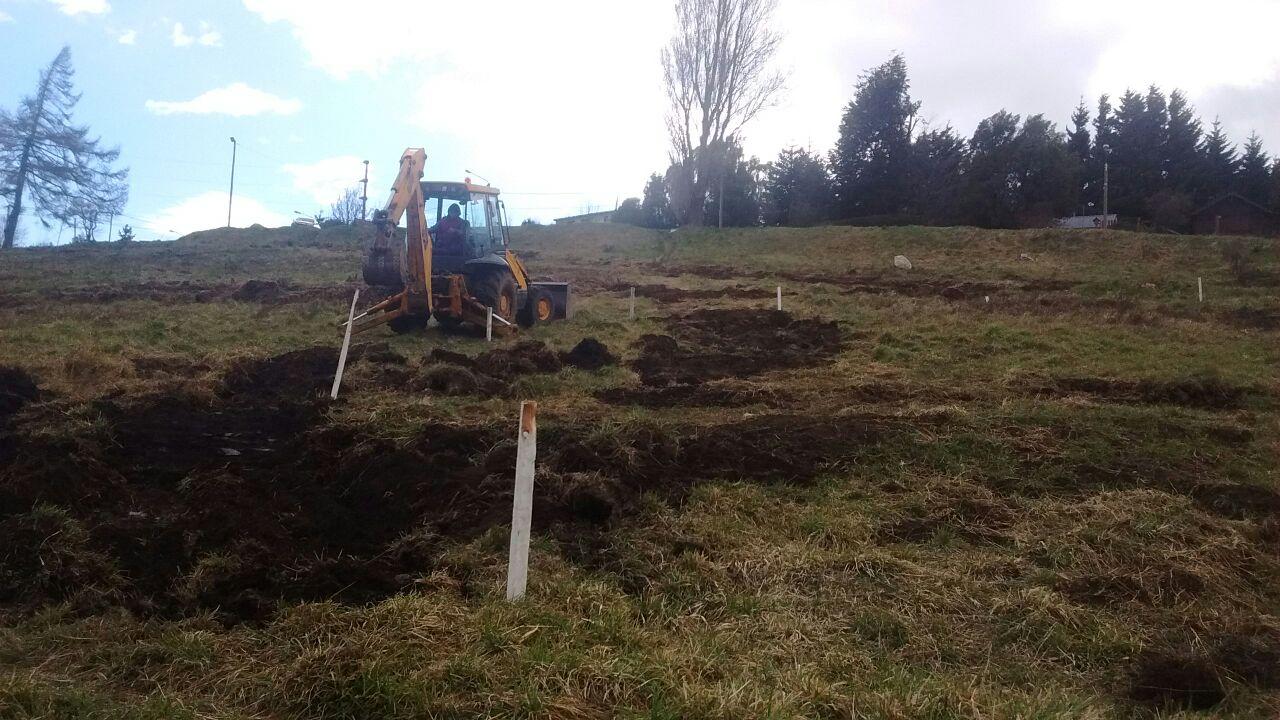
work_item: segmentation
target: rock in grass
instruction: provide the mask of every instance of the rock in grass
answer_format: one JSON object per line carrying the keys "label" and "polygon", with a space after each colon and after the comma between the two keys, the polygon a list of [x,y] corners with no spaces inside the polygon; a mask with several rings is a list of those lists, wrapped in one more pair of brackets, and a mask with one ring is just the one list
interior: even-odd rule
{"label": "rock in grass", "polygon": [[906,270],[913,270],[913,263],[904,255],[898,255],[894,257],[893,263],[896,268]]}

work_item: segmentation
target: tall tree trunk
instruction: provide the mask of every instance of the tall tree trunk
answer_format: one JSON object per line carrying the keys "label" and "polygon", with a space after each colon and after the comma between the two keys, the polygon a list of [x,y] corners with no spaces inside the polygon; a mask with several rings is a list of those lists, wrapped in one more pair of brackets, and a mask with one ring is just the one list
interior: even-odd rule
{"label": "tall tree trunk", "polygon": [[28,135],[25,140],[16,178],[13,200],[5,226],[2,249],[9,249],[13,247],[22,206],[22,200],[29,168],[30,156],[35,143],[53,75],[52,70],[47,70],[42,78]]}

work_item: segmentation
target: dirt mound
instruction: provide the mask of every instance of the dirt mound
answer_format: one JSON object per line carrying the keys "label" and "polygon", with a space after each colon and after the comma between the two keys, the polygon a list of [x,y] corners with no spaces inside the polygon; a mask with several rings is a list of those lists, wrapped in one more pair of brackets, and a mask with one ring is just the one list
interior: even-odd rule
{"label": "dirt mound", "polygon": [[1029,389],[1032,394],[1058,396],[1078,394],[1090,395],[1111,402],[1138,404],[1167,404],[1198,408],[1219,410],[1240,408],[1250,396],[1260,394],[1256,389],[1230,384],[1215,378],[1191,378],[1175,381],[1125,380],[1091,377],[1055,378],[1047,383],[1033,383]]}
{"label": "dirt mound", "polygon": [[1183,568],[1170,566],[1166,567],[1144,567],[1139,576],[1117,572],[1099,575],[1085,575],[1062,579],[1055,584],[1055,590],[1076,602],[1087,605],[1112,606],[1133,602],[1150,606],[1169,606],[1193,598],[1203,591],[1205,584],[1203,579],[1195,573]]}
{"label": "dirt mound", "polygon": [[230,394],[246,394],[270,397],[279,396],[302,397],[311,395],[331,385],[337,366],[339,351],[335,346],[316,346],[262,359],[248,359],[235,362],[226,374],[224,381],[225,391]]}
{"label": "dirt mound", "polygon": [[[637,297],[647,298],[663,304],[670,304],[692,300],[723,299],[768,299],[774,296],[773,291],[757,288],[752,288],[736,285],[727,288],[687,290],[659,284],[647,284],[634,286]],[[622,283],[609,284],[605,289],[616,292],[629,292],[633,286]]]}
{"label": "dirt mound", "polygon": [[36,382],[27,372],[19,368],[6,366],[0,366],[0,425],[27,404],[38,401],[40,397],[40,391]]}
{"label": "dirt mound", "polygon": [[842,344],[841,333],[836,323],[812,319],[797,319],[785,311],[765,310],[724,310],[708,309],[673,318],[669,321],[672,335],[645,335],[638,342],[640,355],[632,365],[645,385],[654,386],[697,383],[731,377],[747,377],[772,370],[819,365],[840,351]]}
{"label": "dirt mound", "polygon": [[1239,308],[1224,315],[1224,319],[1229,323],[1242,327],[1267,331],[1280,330],[1280,309],[1269,308],[1252,308],[1247,306]]}
{"label": "dirt mound", "polygon": [[276,301],[286,292],[280,283],[274,281],[248,280],[229,295],[234,300],[244,302],[253,302]]}
{"label": "dirt mound", "polygon": [[494,378],[509,379],[528,374],[557,372],[561,369],[562,363],[558,356],[541,341],[523,340],[509,347],[490,350],[474,358],[474,366],[477,371]]}
{"label": "dirt mound", "polygon": [[588,337],[579,342],[572,350],[561,355],[561,360],[563,364],[583,370],[592,371],[617,363],[617,359],[604,344],[594,338]]}
{"label": "dirt mound", "polygon": [[1216,637],[1197,637],[1194,642],[1148,650],[1139,658],[1130,680],[1129,697],[1136,702],[1159,707],[1178,707],[1207,711],[1225,700],[1227,687],[1240,682],[1251,684],[1265,690],[1280,688],[1280,630],[1260,623],[1245,622]]}
{"label": "dirt mound", "polygon": [[1174,705],[1196,710],[1208,710],[1222,702],[1227,694],[1212,664],[1204,658],[1188,657],[1157,653],[1150,653],[1141,659],[1131,681],[1130,698],[1138,702],[1158,706]]}

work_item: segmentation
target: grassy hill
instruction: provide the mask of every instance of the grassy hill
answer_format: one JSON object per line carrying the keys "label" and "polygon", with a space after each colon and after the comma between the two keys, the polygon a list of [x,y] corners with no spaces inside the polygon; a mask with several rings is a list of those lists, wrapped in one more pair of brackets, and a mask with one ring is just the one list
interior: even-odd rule
{"label": "grassy hill", "polygon": [[[1280,713],[1280,255],[1274,242],[1089,232],[831,228],[658,232],[611,226],[520,228],[514,243],[535,276],[573,281],[578,315],[490,345],[472,334],[373,332],[358,338],[340,401],[327,401],[345,311],[359,279],[359,249],[347,230],[211,230],[171,243],[13,250],[0,254],[0,716],[24,718],[813,717],[1053,718],[1155,716],[1263,717]],[[511,605],[503,599],[516,415],[520,399],[540,401],[534,550],[528,599]],[[627,320],[628,288],[637,287],[637,320]]]}

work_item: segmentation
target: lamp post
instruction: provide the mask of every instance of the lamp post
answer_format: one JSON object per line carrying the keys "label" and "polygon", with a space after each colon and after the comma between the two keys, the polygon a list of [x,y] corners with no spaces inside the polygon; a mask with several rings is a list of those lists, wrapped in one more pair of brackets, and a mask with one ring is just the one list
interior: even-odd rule
{"label": "lamp post", "polygon": [[236,157],[237,143],[235,138],[231,136],[230,140],[233,146],[233,152],[231,170],[230,185],[228,205],[228,210],[227,227],[230,228],[232,219],[232,206],[234,194],[234,185]]}

